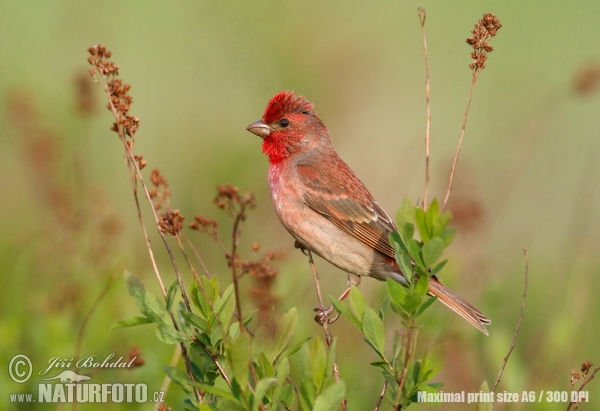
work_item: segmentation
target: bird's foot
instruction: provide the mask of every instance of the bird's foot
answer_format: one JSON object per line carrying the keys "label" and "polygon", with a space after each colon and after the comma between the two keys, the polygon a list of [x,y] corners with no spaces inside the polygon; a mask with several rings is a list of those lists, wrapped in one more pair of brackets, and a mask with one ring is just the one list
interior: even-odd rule
{"label": "bird's foot", "polygon": [[325,307],[321,306],[317,306],[312,310],[318,313],[314,318],[315,322],[316,322],[320,325],[324,325],[325,323],[329,324],[333,324],[339,317],[339,312],[334,318],[328,318],[333,314],[335,310],[333,306]]}
{"label": "bird's foot", "polygon": [[294,245],[294,247],[301,250],[301,251],[304,255],[308,255],[306,251],[307,251],[307,248],[303,245],[297,240],[295,240]]}

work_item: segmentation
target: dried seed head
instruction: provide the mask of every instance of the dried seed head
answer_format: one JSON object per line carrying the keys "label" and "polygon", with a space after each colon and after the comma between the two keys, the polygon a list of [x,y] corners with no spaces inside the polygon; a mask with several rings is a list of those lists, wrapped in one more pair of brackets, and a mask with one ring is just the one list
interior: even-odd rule
{"label": "dried seed head", "polygon": [[597,91],[600,87],[600,63],[594,62],[588,62],[577,71],[574,77],[574,82],[573,86],[576,93],[584,97],[588,97]]}
{"label": "dried seed head", "polygon": [[594,364],[593,362],[589,360],[581,364],[581,371],[585,377],[589,371]]}
{"label": "dried seed head", "polygon": [[502,27],[497,17],[493,14],[487,13],[480,19],[471,32],[474,35],[465,40],[473,49],[471,56],[473,60],[469,65],[470,69],[475,72],[484,69],[487,58],[487,54],[494,50],[488,42],[496,35],[498,30]]}
{"label": "dried seed head", "polygon": [[185,217],[180,214],[179,210],[174,210],[168,209],[167,211],[161,214],[158,225],[161,232],[174,236],[178,236],[183,228],[183,222]]}

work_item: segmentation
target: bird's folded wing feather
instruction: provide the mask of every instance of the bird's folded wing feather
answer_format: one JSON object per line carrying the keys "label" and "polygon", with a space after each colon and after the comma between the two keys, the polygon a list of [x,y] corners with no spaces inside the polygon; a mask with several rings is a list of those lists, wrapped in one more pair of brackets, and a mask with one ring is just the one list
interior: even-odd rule
{"label": "bird's folded wing feather", "polygon": [[304,200],[309,207],[325,217],[338,227],[375,249],[394,259],[394,251],[389,241],[389,234],[397,229],[390,218],[376,202],[366,188],[343,161],[339,157],[335,159],[327,159],[338,164],[328,164],[336,170],[335,174],[323,172],[317,164],[297,165],[298,175],[304,189]]}

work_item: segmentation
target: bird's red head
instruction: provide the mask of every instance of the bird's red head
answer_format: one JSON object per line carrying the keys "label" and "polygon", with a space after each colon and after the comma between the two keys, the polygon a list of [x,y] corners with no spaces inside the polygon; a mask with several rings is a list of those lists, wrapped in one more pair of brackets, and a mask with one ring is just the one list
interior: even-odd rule
{"label": "bird's red head", "polygon": [[269,158],[270,164],[276,164],[296,153],[303,150],[308,150],[324,142],[331,144],[326,129],[314,110],[314,105],[301,96],[296,96],[290,91],[282,91],[271,98],[261,119],[248,126],[247,130],[263,138],[262,150]]}

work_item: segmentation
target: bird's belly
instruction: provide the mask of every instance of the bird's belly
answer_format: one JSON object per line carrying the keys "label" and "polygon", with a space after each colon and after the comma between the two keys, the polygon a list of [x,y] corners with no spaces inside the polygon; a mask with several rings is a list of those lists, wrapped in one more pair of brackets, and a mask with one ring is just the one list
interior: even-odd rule
{"label": "bird's belly", "polygon": [[281,181],[274,181],[270,178],[272,200],[277,214],[281,222],[291,235],[304,246],[337,267],[349,273],[360,275],[374,276],[379,279],[384,279],[386,275],[380,275],[374,266],[378,265],[377,258],[380,254],[371,247],[336,226],[325,217],[307,206],[302,199],[301,194]]}

